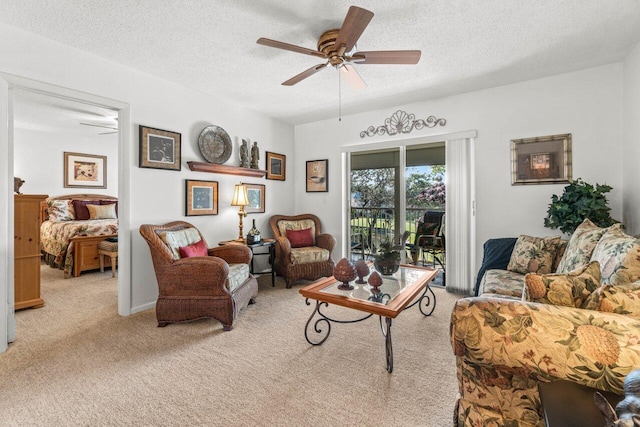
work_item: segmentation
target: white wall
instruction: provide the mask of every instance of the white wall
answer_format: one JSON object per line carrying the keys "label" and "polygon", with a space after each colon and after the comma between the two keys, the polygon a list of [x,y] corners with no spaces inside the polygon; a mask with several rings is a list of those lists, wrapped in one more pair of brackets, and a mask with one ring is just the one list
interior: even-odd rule
{"label": "white wall", "polygon": [[635,235],[640,234],[640,168],[638,164],[640,157],[640,42],[633,50],[624,61],[624,107],[624,154],[623,161],[625,197],[623,202],[624,220],[628,233]]}
{"label": "white wall", "polygon": [[[344,117],[340,123],[335,119],[297,126],[295,131],[296,147],[295,174],[303,177],[305,160],[328,158],[330,167],[330,193],[305,193],[303,179],[296,182],[296,212],[318,212],[327,231],[339,236],[341,228],[340,158],[339,146],[473,130],[478,132],[475,151],[476,173],[476,264],[480,263],[482,255],[481,245],[489,238],[525,235],[543,236],[561,233],[542,227],[551,195],[561,193],[565,184],[520,186],[512,186],[510,174],[510,139],[566,133],[573,135],[573,176],[594,183],[607,183],[614,188],[609,197],[613,218],[622,219],[622,69],[622,64],[614,64],[562,75],[386,109]],[[415,114],[417,119],[425,119],[431,115],[448,120],[446,126],[416,131],[404,136],[380,136],[360,138],[360,132],[370,126],[379,126],[398,109]]]}
{"label": "white wall", "polygon": [[[292,126],[282,123],[230,102],[186,88],[3,24],[0,24],[0,50],[2,58],[0,71],[128,103],[131,107],[131,128],[121,130],[130,133],[133,144],[129,147],[131,162],[123,167],[130,168],[130,182],[126,183],[131,193],[131,229],[120,231],[132,235],[131,276],[132,289],[131,298],[133,311],[149,307],[154,303],[157,295],[157,287],[148,247],[138,233],[139,224],[147,223],[160,223],[180,219],[192,222],[202,231],[210,245],[237,237],[237,209],[230,206],[234,183],[241,181],[266,184],[266,213],[250,215],[248,219],[256,218],[257,225],[264,235],[272,235],[268,229],[268,217],[275,213],[293,214],[295,170],[291,167],[294,147]],[[258,141],[263,166],[265,149],[289,156],[287,180],[283,182],[189,171],[186,161],[203,161],[197,145],[197,138],[202,129],[211,123],[226,129],[234,144],[234,155],[227,164],[238,165],[238,144],[242,138]],[[170,171],[138,168],[137,164],[138,154],[138,128],[139,124],[182,133],[182,171]],[[185,201],[184,187],[186,179],[219,181],[219,216],[184,217]],[[0,157],[8,154],[8,147],[0,147]]]}
{"label": "white wall", "polygon": [[[118,139],[116,134],[102,135],[92,137],[81,137],[77,135],[57,133],[50,133],[16,128],[14,134],[14,174],[25,181],[20,191],[25,194],[45,194],[51,196],[58,196],[63,194],[80,193],[102,194],[117,196],[118,190]],[[107,157],[107,189],[81,188],[64,188],[64,155],[65,151],[85,154],[102,155]]]}

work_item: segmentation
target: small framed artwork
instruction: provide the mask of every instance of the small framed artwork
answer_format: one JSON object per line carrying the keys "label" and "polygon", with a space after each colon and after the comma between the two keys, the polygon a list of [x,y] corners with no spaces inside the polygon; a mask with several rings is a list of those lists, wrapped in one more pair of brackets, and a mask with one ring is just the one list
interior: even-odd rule
{"label": "small framed artwork", "polygon": [[306,192],[328,192],[328,158],[323,160],[314,160],[306,162]]}
{"label": "small framed artwork", "polygon": [[245,210],[248,214],[255,213],[265,213],[265,185],[259,184],[250,184],[244,183],[246,188],[249,202],[249,206],[245,206]]}
{"label": "small framed artwork", "polygon": [[172,170],[181,171],[181,135],[180,133],[152,128],[140,125],[139,130],[139,167]]}
{"label": "small framed artwork", "polygon": [[106,173],[107,163],[107,156],[68,152],[64,152],[64,188],[107,188],[107,177]]}
{"label": "small framed artwork", "polygon": [[208,181],[186,180],[186,204],[185,215],[188,216],[211,215],[218,215],[218,182],[212,181]]}
{"label": "small framed artwork", "polygon": [[572,134],[567,134],[554,135],[511,140],[511,165],[512,185],[568,183],[572,178],[572,167],[571,152]]}
{"label": "small framed artwork", "polygon": [[266,178],[273,180],[279,180],[283,181],[286,180],[286,156],[284,155],[270,152],[266,151],[266,167],[267,173]]}

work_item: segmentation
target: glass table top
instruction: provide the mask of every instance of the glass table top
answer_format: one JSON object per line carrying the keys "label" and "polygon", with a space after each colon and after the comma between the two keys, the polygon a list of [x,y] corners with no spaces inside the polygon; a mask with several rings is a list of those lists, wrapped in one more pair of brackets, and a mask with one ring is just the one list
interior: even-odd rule
{"label": "glass table top", "polygon": [[[374,292],[373,287],[367,283],[369,275],[363,278],[364,284],[357,283],[357,279],[349,283],[355,289],[349,290],[342,290],[337,287],[343,283],[339,282],[335,282],[319,290],[319,292],[334,295],[343,296],[355,299],[386,305],[426,274],[429,274],[428,270],[401,266],[397,272],[390,276],[380,275],[383,280],[382,285],[378,288],[380,292]],[[374,271],[373,266],[371,266],[372,273]]]}

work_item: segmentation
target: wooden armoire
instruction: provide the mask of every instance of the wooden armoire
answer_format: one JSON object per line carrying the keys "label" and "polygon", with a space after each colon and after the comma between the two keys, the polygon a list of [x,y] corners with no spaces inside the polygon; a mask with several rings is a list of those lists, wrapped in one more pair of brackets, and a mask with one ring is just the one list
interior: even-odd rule
{"label": "wooden armoire", "polygon": [[40,240],[41,210],[41,202],[46,199],[48,195],[31,195],[15,194],[14,199],[14,255],[15,265],[14,274],[15,306],[16,310],[30,307],[37,308],[44,306],[44,301],[40,295],[40,269],[41,263]]}

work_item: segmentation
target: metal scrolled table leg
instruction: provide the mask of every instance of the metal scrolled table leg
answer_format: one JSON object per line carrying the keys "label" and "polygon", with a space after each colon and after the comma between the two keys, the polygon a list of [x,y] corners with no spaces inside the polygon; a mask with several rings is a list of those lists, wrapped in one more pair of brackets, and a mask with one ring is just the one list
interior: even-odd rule
{"label": "metal scrolled table leg", "polygon": [[[321,314],[319,310],[321,304],[325,304],[325,306],[329,306],[327,302],[316,301],[316,305],[314,310],[308,320],[305,327],[305,337],[308,343],[312,345],[320,345],[324,343],[328,337],[331,331],[331,326],[330,321]],[[313,325],[313,332],[321,336],[324,331],[321,327],[321,322],[326,323],[327,328],[325,336],[319,341],[313,342],[309,337],[309,328],[312,320],[316,314],[319,314],[321,317],[317,319]],[[308,299],[305,300],[306,304],[309,305],[311,304]]]}
{"label": "metal scrolled table leg", "polygon": [[386,365],[386,368],[389,373],[392,373],[393,369],[393,352],[391,335],[391,331],[392,319],[388,317],[384,317],[384,326],[383,323],[383,316],[379,316],[380,325],[382,333],[385,338]]}

